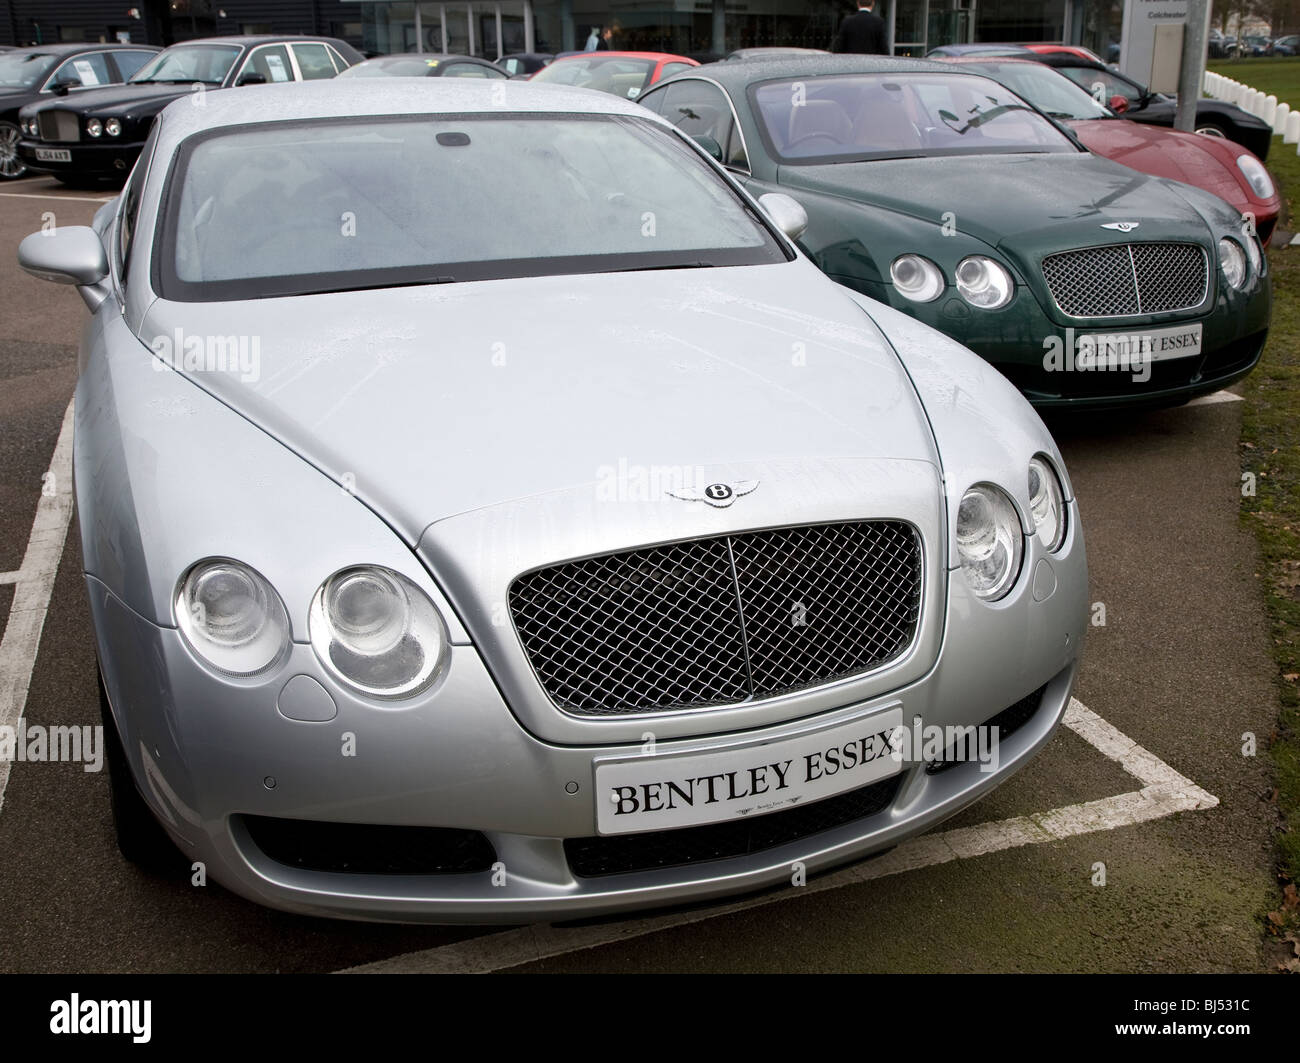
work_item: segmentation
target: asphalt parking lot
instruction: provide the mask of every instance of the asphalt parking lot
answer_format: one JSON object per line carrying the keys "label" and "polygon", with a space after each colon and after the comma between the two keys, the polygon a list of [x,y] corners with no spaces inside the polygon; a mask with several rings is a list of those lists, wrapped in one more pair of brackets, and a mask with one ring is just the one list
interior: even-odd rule
{"label": "asphalt parking lot", "polygon": [[[1253,971],[1263,969],[1258,918],[1271,893],[1271,811],[1267,758],[1242,755],[1243,734],[1267,737],[1276,714],[1265,623],[1256,586],[1254,541],[1238,526],[1240,403],[1218,396],[1177,410],[1053,421],[1083,509],[1095,616],[1072,714],[1043,755],[996,793],[940,828],[877,860],[786,890],[717,906],[602,924],[510,929],[414,928],[319,921],[263,910],[213,886],[149,876],[122,861],[111,838],[107,778],[72,764],[15,764],[0,783],[0,971],[41,972],[435,970],[600,971]],[[94,664],[74,519],[62,547],[29,549],[34,520],[58,516],[58,501],[43,493],[75,382],[77,338],[86,316],[77,292],[30,280],[15,265],[16,244],[52,211],[58,224],[86,224],[107,193],[65,191],[50,180],[32,179],[0,186],[0,608],[0,710],[44,724],[97,724]],[[14,603],[39,606],[39,646],[35,649],[31,611],[18,618]]]}

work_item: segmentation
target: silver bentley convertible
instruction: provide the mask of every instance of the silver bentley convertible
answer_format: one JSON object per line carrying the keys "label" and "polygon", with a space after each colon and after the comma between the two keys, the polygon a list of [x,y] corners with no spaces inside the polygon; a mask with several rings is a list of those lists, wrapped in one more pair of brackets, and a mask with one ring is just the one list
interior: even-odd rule
{"label": "silver bentley convertible", "polygon": [[321,81],[176,102],[162,114],[124,191],[86,227],[32,234],[18,252],[29,273],[78,287],[90,310],[76,391],[75,488],[122,852],[143,862],[183,853],[220,883],[253,901],[300,913],[375,920],[474,923],[586,917],[773,887],[887,849],[949,817],[1008,778],[1048,742],[1068,703],[1086,622],[1086,563],[1078,508],[1057,447],[1032,408],[985,362],[934,330],[828,280],[796,247],[803,211],[781,194],[753,201],[704,151],[653,113],[605,95],[513,83]]}

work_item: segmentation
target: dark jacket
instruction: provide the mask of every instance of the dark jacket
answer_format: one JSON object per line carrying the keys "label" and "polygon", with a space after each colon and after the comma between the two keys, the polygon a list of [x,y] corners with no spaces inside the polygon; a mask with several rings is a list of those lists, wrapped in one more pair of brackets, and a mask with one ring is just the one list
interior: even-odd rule
{"label": "dark jacket", "polygon": [[834,40],[831,50],[836,53],[849,53],[879,55],[888,55],[885,23],[882,18],[870,11],[860,10],[855,14],[847,17],[841,24]]}

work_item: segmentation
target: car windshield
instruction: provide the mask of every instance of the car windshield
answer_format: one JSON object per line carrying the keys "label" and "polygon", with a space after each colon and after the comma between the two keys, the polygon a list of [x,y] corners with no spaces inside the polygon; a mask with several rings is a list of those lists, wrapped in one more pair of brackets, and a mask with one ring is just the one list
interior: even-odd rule
{"label": "car windshield", "polygon": [[369,60],[353,66],[340,73],[339,77],[374,77],[397,76],[410,77],[427,76],[431,70],[439,64],[439,60],[414,56],[391,59],[386,58]]}
{"label": "car windshield", "polygon": [[1111,117],[1111,112],[1073,82],[1047,66],[1031,62],[963,63],[964,68],[987,75],[1001,83],[1044,112],[1055,118],[1083,120]]}
{"label": "car windshield", "polygon": [[1020,152],[1061,152],[1078,150],[1054,125],[1005,88],[986,78],[957,74],[888,73],[884,74],[827,76],[766,82],[749,89],[766,138],[779,160],[800,163],[857,161],[869,159]]}
{"label": "car windshield", "polygon": [[135,83],[145,82],[222,84],[242,50],[238,46],[216,45],[180,45],[164,50],[138,71],[131,81]]}
{"label": "car windshield", "polygon": [[1060,72],[1096,98],[1108,100],[1115,96],[1122,96],[1132,104],[1139,102],[1145,94],[1139,86],[1110,71],[1085,67],[1061,67]]}
{"label": "car windshield", "polygon": [[478,115],[270,123],[197,136],[182,146],[169,190],[159,266],[164,298],[204,301],[529,276],[785,262],[786,251],[731,188],[677,135],[646,119],[618,116]]}
{"label": "car windshield", "polygon": [[19,51],[0,54],[0,88],[20,89],[33,87],[47,75],[56,63],[57,57],[38,51]]}
{"label": "car windshield", "polygon": [[602,57],[597,54],[560,59],[535,74],[530,80],[534,82],[568,85],[604,91],[625,98],[636,98],[644,87],[655,66],[654,60],[640,58],[611,56]]}

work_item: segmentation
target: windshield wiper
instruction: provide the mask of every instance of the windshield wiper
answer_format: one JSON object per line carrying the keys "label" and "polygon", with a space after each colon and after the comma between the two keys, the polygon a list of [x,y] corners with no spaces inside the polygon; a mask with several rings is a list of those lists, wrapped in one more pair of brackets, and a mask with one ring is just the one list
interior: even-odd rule
{"label": "windshield wiper", "polygon": [[706,261],[691,262],[663,265],[618,267],[599,272],[630,272],[710,268],[716,268],[715,264]]}

